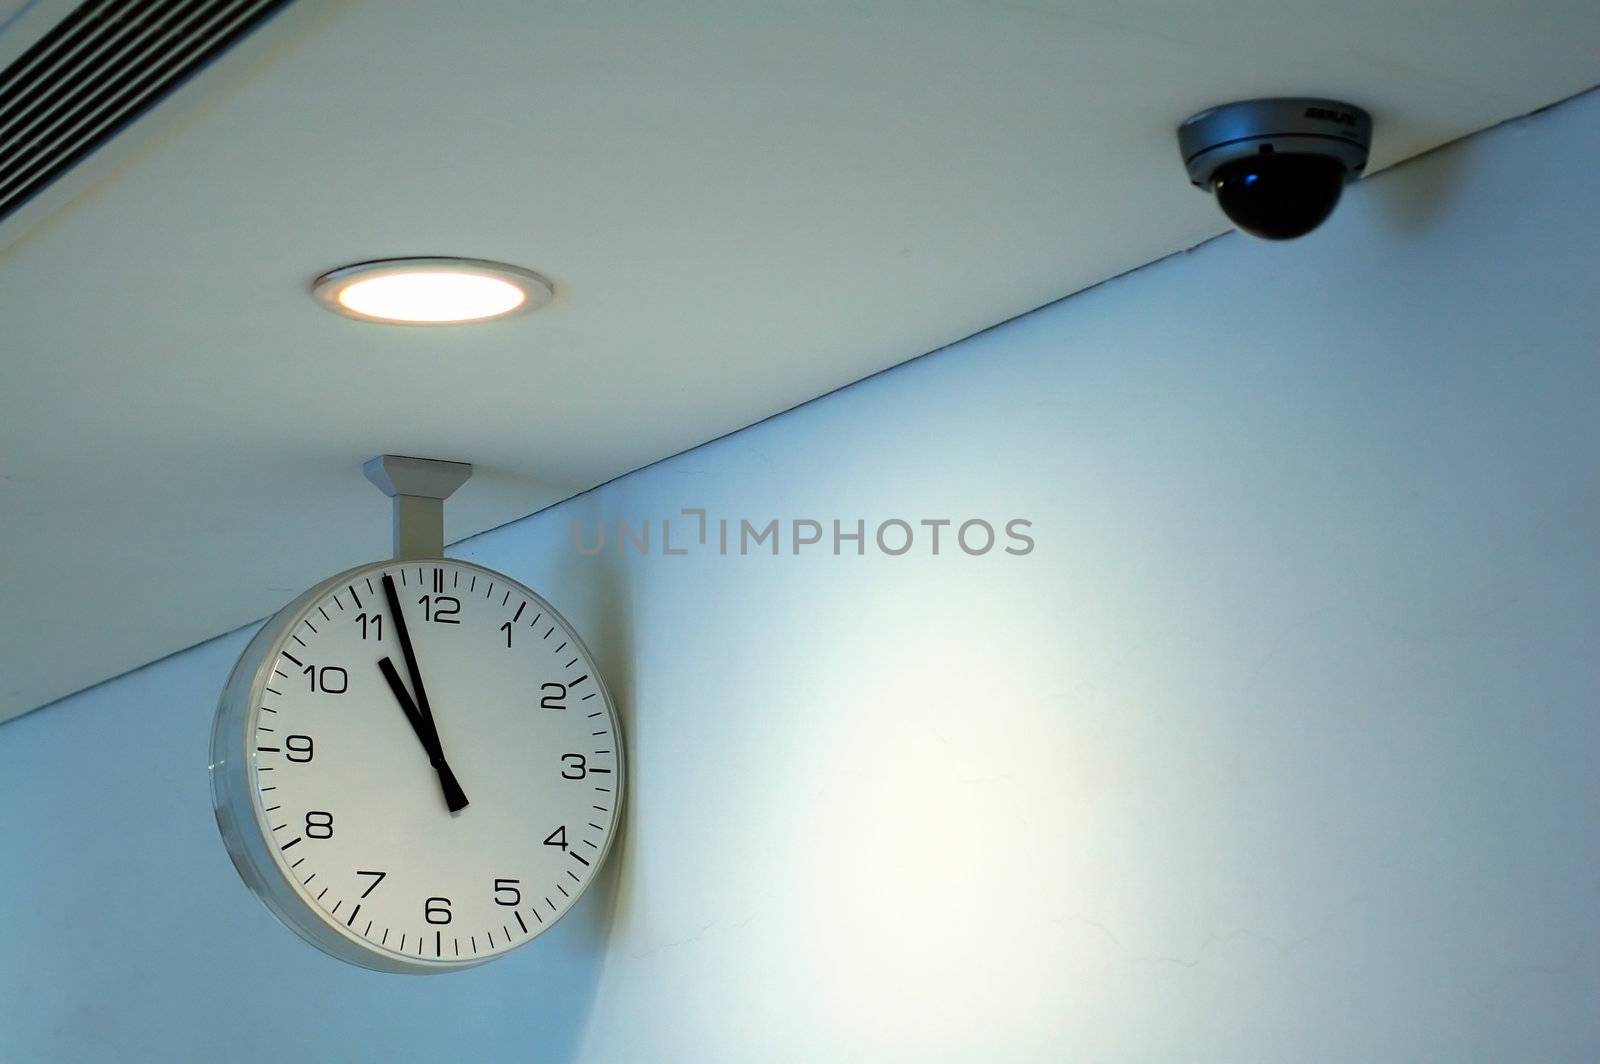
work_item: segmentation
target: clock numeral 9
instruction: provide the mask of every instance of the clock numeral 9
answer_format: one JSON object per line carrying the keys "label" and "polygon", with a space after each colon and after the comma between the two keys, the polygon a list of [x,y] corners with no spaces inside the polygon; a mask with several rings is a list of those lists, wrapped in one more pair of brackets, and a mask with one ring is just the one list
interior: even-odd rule
{"label": "clock numeral 9", "polygon": [[319,667],[312,665],[307,665],[302,672],[309,677],[311,692],[321,691],[330,694],[344,694],[348,688],[348,674],[342,667],[334,666]]}
{"label": "clock numeral 9", "polygon": [[418,600],[424,609],[425,620],[445,624],[460,624],[458,617],[460,607],[460,601],[453,596],[441,595],[424,595]]}
{"label": "clock numeral 9", "polygon": [[562,754],[563,765],[562,778],[570,780],[583,780],[587,774],[586,756],[576,753]]}
{"label": "clock numeral 9", "polygon": [[290,735],[285,739],[286,755],[287,760],[298,763],[307,763],[313,761],[313,741],[311,737],[304,735]]}
{"label": "clock numeral 9", "polygon": [[[494,898],[495,904],[505,907],[515,907],[521,903],[521,896],[519,888],[520,881],[515,879],[495,879]],[[501,897],[504,894],[509,895],[509,899]]]}
{"label": "clock numeral 9", "polygon": [[431,897],[426,900],[424,913],[426,921],[431,924],[445,925],[451,922],[453,915],[450,907],[452,903],[449,898]]}
{"label": "clock numeral 9", "polygon": [[333,835],[333,816],[330,812],[322,811],[308,811],[305,817],[305,834],[308,838],[320,840],[330,839]]}
{"label": "clock numeral 9", "polygon": [[566,686],[557,682],[546,682],[541,685],[542,696],[541,701],[541,708],[547,710],[564,710],[568,708],[561,702],[568,695]]}

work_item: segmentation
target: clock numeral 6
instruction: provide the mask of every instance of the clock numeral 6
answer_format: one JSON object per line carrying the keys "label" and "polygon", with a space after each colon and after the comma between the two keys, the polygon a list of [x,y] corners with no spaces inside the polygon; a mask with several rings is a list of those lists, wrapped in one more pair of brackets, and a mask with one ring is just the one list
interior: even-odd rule
{"label": "clock numeral 6", "polygon": [[431,897],[426,900],[424,912],[425,920],[431,924],[449,924],[452,919],[451,902],[449,898]]}
{"label": "clock numeral 6", "polygon": [[344,694],[348,688],[348,676],[346,670],[337,666],[323,666],[307,665],[302,672],[309,677],[311,692],[321,691],[330,694]]}
{"label": "clock numeral 6", "polygon": [[[505,907],[515,907],[521,903],[521,896],[519,888],[520,881],[515,879],[495,879],[494,900],[497,905]],[[508,894],[509,898],[501,897]]]}
{"label": "clock numeral 6", "polygon": [[585,755],[575,753],[569,753],[562,755],[563,766],[562,778],[570,780],[582,780],[588,775]]}
{"label": "clock numeral 6", "polygon": [[307,763],[313,761],[313,741],[311,737],[304,735],[288,735],[285,740],[286,756],[287,760],[298,763]]}
{"label": "clock numeral 6", "polygon": [[322,840],[331,838],[333,834],[333,815],[326,811],[308,811],[305,817],[305,834],[307,838]]}

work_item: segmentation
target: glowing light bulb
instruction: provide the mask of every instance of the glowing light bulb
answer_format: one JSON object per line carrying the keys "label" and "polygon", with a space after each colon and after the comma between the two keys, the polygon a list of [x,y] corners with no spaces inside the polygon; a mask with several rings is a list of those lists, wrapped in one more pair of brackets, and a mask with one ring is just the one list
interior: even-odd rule
{"label": "glowing light bulb", "polygon": [[382,260],[343,267],[323,275],[313,286],[314,293],[328,308],[362,320],[415,325],[441,325],[488,321],[542,305],[552,297],[551,285],[540,276],[517,267],[474,260],[433,258],[425,259]]}

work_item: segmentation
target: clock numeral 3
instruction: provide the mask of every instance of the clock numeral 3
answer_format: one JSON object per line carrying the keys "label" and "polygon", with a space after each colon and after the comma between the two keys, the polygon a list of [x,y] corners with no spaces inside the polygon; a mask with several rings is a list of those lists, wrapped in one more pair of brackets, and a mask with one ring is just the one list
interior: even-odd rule
{"label": "clock numeral 3", "polygon": [[563,765],[562,778],[570,780],[583,780],[587,774],[587,767],[585,755],[574,753],[562,754]]}

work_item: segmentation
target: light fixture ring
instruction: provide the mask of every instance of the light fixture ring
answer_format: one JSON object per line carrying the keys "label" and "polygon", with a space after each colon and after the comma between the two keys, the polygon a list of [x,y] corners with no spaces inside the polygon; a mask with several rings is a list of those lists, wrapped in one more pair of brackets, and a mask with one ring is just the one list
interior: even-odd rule
{"label": "light fixture ring", "polygon": [[[321,273],[312,283],[312,295],[327,308],[343,316],[362,321],[393,325],[434,326],[473,324],[521,315],[548,304],[554,296],[554,283],[535,271],[503,262],[455,256],[410,256],[361,261]],[[490,300],[483,310],[446,317],[410,316],[376,312],[351,297],[358,285],[406,277],[487,280]],[[520,300],[509,306],[504,305],[512,289],[521,294]]]}

